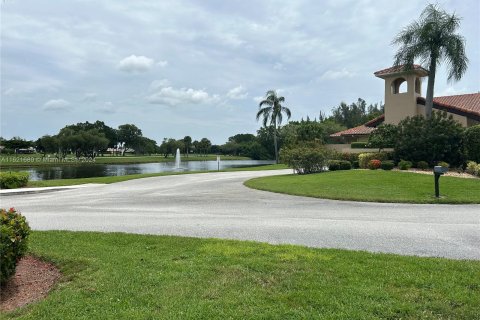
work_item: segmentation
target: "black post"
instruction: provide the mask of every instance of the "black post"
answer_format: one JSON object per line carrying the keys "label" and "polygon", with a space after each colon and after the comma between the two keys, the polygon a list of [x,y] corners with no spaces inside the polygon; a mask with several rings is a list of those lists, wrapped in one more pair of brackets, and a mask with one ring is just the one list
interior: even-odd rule
{"label": "black post", "polygon": [[434,174],[435,180],[435,194],[436,198],[439,198],[440,194],[439,196],[439,179],[441,174],[437,173]]}

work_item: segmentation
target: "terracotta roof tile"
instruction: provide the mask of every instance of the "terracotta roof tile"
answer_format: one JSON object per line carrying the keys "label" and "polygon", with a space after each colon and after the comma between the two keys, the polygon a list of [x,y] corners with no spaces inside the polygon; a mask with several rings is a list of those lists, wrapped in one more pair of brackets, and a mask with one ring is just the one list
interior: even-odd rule
{"label": "terracotta roof tile", "polygon": [[[381,76],[391,74],[400,73],[406,71],[405,66],[406,65],[402,65],[398,66],[395,66],[381,70],[374,72],[374,75],[378,77]],[[415,64],[414,63],[412,71],[413,70],[418,71],[420,71],[426,75],[428,75],[428,70],[424,69],[422,66]]]}
{"label": "terracotta roof tile", "polygon": [[467,94],[450,96],[437,97],[433,99],[434,103],[445,106],[450,107],[456,108],[468,112],[477,113],[475,114],[480,115],[480,93],[475,93],[471,94]]}
{"label": "terracotta roof tile", "polygon": [[384,121],[385,117],[385,114],[383,114],[371,120],[364,124],[365,126],[370,127],[375,127],[377,126]]}
{"label": "terracotta roof tile", "polygon": [[332,134],[331,133],[330,137],[336,137],[354,135],[367,135],[371,133],[376,127],[384,121],[385,115],[383,114],[373,119],[362,125]]}
{"label": "terracotta roof tile", "polygon": [[335,133],[330,135],[330,137],[336,137],[354,135],[366,135],[370,134],[374,129],[375,131],[375,127],[368,127],[364,125],[360,125],[362,126],[359,126],[342,131]]}

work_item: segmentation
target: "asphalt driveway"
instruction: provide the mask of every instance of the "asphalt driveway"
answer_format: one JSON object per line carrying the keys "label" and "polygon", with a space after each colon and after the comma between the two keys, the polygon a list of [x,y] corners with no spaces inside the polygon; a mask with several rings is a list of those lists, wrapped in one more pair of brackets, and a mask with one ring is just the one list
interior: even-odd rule
{"label": "asphalt driveway", "polygon": [[315,247],[340,248],[423,256],[434,256],[461,259],[480,259],[480,205],[425,205],[370,203],[326,200],[278,194],[249,189],[242,182],[253,177],[290,173],[290,169],[279,171],[250,171],[195,174],[158,177],[134,180],[119,183],[37,193],[1,195],[1,207],[15,207],[26,216],[33,230],[72,230],[139,233],[223,238],[262,241],[275,244],[284,243],[305,245]]}

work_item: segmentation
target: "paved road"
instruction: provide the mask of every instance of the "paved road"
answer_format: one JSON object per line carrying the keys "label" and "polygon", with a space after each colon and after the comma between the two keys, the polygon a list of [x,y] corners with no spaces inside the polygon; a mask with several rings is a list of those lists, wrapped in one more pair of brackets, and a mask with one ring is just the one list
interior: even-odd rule
{"label": "paved road", "polygon": [[420,205],[347,202],[298,197],[253,190],[243,186],[242,182],[252,177],[286,173],[286,171],[272,171],[250,172],[239,172],[198,174],[159,177],[128,181],[114,184],[34,194],[9,195],[1,197],[2,207],[15,207],[26,215],[33,229],[44,230],[58,229],[67,230],[116,231],[135,233],[158,234],[255,240],[277,244],[282,243],[298,244],[316,247],[341,248],[424,256],[436,256],[460,259],[480,259],[480,205]]}

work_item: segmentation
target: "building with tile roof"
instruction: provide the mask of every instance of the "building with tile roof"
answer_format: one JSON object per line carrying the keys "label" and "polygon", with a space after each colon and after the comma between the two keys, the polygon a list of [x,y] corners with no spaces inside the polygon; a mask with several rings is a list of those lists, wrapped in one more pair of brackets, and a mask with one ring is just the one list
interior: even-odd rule
{"label": "building with tile roof", "polygon": [[[407,117],[419,115],[425,115],[425,98],[421,96],[422,83],[421,78],[428,76],[428,71],[419,65],[413,65],[410,69],[403,66],[393,67],[377,71],[373,74],[379,78],[384,79],[385,83],[385,113],[381,116],[374,119],[360,126],[335,133],[331,135],[332,139],[345,143],[349,143],[357,141],[367,141],[370,133],[381,123],[396,124]],[[466,128],[480,123],[480,93],[458,95],[438,97],[433,98],[433,109],[438,110],[445,111]]]}

